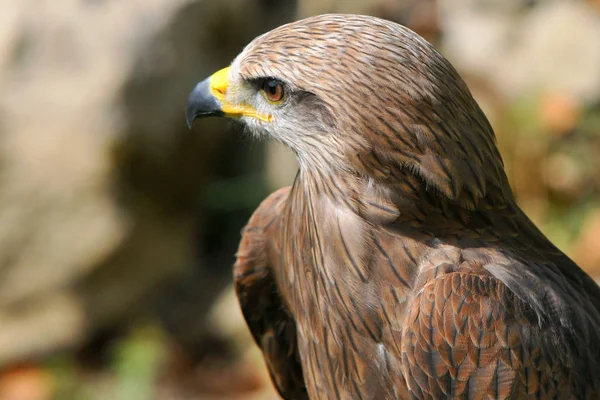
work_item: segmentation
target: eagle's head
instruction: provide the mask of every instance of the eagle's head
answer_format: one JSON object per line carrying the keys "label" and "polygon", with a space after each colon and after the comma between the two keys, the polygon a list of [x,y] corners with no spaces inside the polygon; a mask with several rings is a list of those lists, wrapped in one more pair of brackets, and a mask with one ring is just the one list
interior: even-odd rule
{"label": "eagle's head", "polygon": [[231,65],[199,83],[190,95],[187,107],[187,120],[190,127],[196,118],[215,115],[237,118],[255,135],[272,137],[282,142],[296,153],[301,169],[326,171],[329,175],[345,170],[375,179],[381,178],[401,180],[403,176],[416,175],[427,186],[453,200],[459,199],[470,206],[485,196],[488,185],[501,187],[507,184],[492,128],[463,81],[449,62],[424,39],[401,25],[373,17],[353,15],[321,15],[282,26],[255,39],[235,59]]}

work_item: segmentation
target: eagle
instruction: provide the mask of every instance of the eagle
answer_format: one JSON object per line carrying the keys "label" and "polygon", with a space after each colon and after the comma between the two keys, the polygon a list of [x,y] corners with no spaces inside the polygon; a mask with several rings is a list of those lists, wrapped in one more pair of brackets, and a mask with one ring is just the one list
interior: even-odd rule
{"label": "eagle", "polygon": [[275,191],[257,208],[244,229],[234,268],[234,285],[243,315],[282,398],[291,399],[600,399],[600,286],[547,239],[518,206],[510,187],[491,125],[455,69],[430,43],[402,25],[369,16],[328,14],[286,24],[252,40],[229,66],[197,84],[188,98],[186,118],[190,128],[197,117],[222,116],[237,119],[251,136],[273,138],[293,150],[300,166],[292,186]]}

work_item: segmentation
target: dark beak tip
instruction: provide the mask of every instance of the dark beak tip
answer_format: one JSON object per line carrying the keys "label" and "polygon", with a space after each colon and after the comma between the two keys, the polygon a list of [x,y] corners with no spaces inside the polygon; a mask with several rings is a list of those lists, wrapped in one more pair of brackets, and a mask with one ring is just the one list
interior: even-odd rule
{"label": "dark beak tip", "polygon": [[186,114],[185,116],[188,129],[192,130],[196,117],[193,111],[191,113],[189,108],[189,106],[187,110],[186,109]]}
{"label": "dark beak tip", "polygon": [[212,94],[210,87],[210,77],[198,83],[189,95],[186,108],[186,122],[189,129],[193,128],[194,123],[197,118],[205,117],[222,114],[220,101]]}

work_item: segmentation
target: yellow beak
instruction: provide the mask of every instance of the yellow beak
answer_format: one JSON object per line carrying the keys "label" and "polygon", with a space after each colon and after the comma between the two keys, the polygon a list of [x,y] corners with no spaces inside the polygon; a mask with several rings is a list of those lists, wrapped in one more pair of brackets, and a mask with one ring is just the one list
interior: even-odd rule
{"label": "yellow beak", "polygon": [[230,68],[228,67],[217,72],[210,77],[198,83],[189,96],[186,111],[186,119],[190,129],[195,119],[210,116],[223,116],[235,118],[239,118],[245,116],[253,117],[265,122],[270,122],[273,116],[260,114],[251,105],[240,105],[228,103],[225,99],[230,83]]}

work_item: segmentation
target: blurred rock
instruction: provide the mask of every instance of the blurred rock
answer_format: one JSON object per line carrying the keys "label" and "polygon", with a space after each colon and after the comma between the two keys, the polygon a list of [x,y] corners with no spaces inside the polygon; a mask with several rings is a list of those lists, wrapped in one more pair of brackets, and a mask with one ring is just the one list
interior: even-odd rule
{"label": "blurred rock", "polygon": [[444,49],[451,61],[461,70],[487,77],[507,96],[514,97],[527,91],[548,92],[559,92],[590,104],[600,99],[600,47],[597,40],[600,35],[600,14],[590,2],[559,0],[536,2],[522,0],[500,1],[488,0],[480,2],[467,0],[451,1],[441,1],[440,17],[444,38]]}
{"label": "blurred rock", "polygon": [[199,125],[192,134],[186,130],[183,113],[188,92],[195,82],[228,63],[251,38],[291,18],[294,1],[244,0],[204,1],[200,0],[60,1],[11,0],[0,4],[0,364],[32,357],[83,342],[95,330],[143,313],[155,299],[157,287],[167,280],[177,280],[190,262],[200,192],[221,162],[215,158],[224,142],[225,123],[212,121]]}

